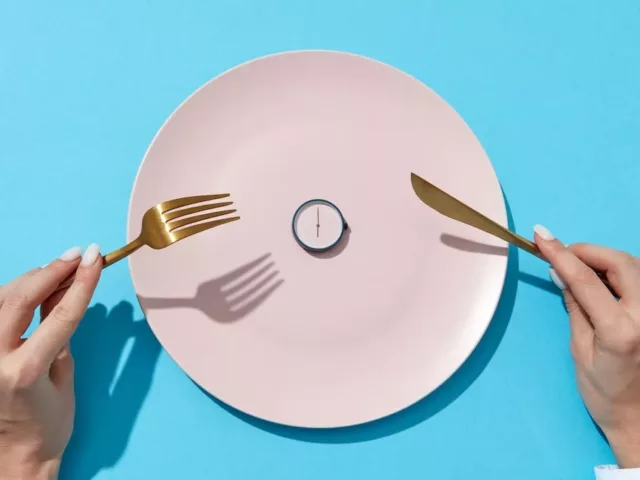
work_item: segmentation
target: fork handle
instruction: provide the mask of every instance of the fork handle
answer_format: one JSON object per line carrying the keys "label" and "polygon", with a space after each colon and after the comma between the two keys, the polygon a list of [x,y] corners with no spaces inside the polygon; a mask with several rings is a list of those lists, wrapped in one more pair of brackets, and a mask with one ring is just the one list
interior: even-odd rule
{"label": "fork handle", "polygon": [[[101,257],[103,264],[103,269],[125,258],[143,246],[144,243],[139,237],[126,245]],[[55,293],[68,288],[73,282],[75,278],[75,273],[74,273],[68,277],[58,286],[54,292]]]}
{"label": "fork handle", "polygon": [[133,253],[144,245],[144,242],[139,237],[134,240],[128,244],[110,253],[106,254],[103,258],[104,266],[103,264],[103,269],[119,261]]}

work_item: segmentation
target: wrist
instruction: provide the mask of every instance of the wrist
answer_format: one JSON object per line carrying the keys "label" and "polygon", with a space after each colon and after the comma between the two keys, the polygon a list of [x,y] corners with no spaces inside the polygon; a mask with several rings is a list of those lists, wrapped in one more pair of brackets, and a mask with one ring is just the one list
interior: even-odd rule
{"label": "wrist", "polygon": [[626,431],[614,432],[609,433],[605,432],[607,438],[610,446],[616,458],[619,468],[640,468],[640,431],[634,431],[630,429]]}

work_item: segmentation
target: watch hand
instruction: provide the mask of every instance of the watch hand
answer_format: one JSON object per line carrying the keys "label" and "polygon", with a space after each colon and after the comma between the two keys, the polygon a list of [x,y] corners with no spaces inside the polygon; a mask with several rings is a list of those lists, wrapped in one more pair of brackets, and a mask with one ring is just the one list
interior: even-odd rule
{"label": "watch hand", "polygon": [[319,237],[320,220],[319,219],[319,207],[317,207],[317,238]]}

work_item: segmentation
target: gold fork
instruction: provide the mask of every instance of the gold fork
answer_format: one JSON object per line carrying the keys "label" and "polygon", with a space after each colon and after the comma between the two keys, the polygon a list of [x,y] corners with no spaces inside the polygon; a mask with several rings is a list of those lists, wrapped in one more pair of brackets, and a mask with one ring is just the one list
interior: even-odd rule
{"label": "gold fork", "polygon": [[[219,210],[234,203],[230,201],[195,205],[205,202],[227,198],[231,194],[218,194],[184,197],[162,202],[147,210],[143,216],[141,232],[138,237],[128,244],[102,257],[103,263],[103,268],[110,266],[135,252],[141,247],[146,245],[154,249],[162,249],[191,236],[221,225],[239,220],[239,216],[227,217],[209,221],[204,221],[235,213],[235,209]],[[60,284],[56,291],[64,289],[72,284],[75,274]]]}

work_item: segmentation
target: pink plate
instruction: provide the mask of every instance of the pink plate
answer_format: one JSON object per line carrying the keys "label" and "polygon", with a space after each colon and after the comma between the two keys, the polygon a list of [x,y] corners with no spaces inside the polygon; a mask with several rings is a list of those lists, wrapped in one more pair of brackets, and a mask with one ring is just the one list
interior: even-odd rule
{"label": "pink plate", "polygon": [[[272,55],[238,66],[210,81],[188,98],[169,118],[151,144],[140,169],[131,200],[129,216],[129,240],[138,235],[143,211],[162,200],[198,194],[229,192],[242,220],[197,235],[159,252],[145,247],[129,259],[134,284],[151,328],[167,351],[192,379],[217,398],[246,413],[278,423],[304,427],[341,427],[375,420],[411,405],[443,383],[472,352],[492,319],[506,274],[507,255],[489,255],[456,248],[456,237],[501,247],[504,243],[440,215],[421,203],[411,188],[410,172],[419,174],[504,225],[507,214],[498,181],[487,156],[471,130],[449,105],[419,81],[392,67],[364,57],[338,52],[306,51]],[[300,204],[320,197],[338,206],[350,228],[333,250],[322,253],[307,253],[292,235],[292,218]]]}

